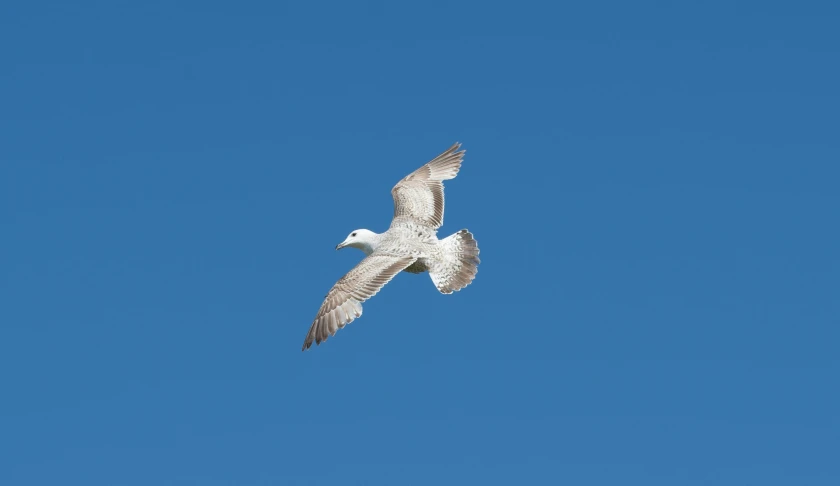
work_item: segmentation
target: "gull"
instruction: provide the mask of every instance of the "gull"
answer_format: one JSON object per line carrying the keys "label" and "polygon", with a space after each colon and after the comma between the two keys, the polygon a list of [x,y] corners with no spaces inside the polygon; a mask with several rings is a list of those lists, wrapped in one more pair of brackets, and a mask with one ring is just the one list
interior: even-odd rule
{"label": "gull", "polygon": [[477,242],[466,228],[439,240],[436,233],[443,223],[444,203],[443,181],[455,178],[459,171],[465,151],[458,151],[460,143],[456,144],[398,182],[391,191],[394,201],[394,215],[389,229],[380,234],[364,229],[353,230],[335,249],[356,248],[365,253],[366,257],[336,283],[327,294],[305,338],[302,350],[310,348],[313,342],[319,345],[362,314],[362,303],[372,297],[400,272],[419,273],[428,272],[436,288],[443,294],[450,294],[469,285],[475,277],[480,260]]}

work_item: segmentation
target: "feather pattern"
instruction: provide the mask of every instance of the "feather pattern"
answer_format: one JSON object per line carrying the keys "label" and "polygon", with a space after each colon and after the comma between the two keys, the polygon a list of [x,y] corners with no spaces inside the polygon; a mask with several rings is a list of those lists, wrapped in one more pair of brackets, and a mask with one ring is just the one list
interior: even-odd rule
{"label": "feather pattern", "polygon": [[394,201],[394,218],[391,225],[411,221],[437,229],[443,224],[444,208],[444,187],[442,181],[455,178],[459,172],[465,151],[458,151],[461,143],[456,143],[447,150],[397,183],[392,190],[392,194]]}
{"label": "feather pattern", "polygon": [[362,229],[354,231],[336,248],[353,247],[361,250],[368,256],[337,282],[326,296],[305,338],[303,350],[310,348],[313,343],[319,344],[362,314],[362,303],[373,296],[400,272],[420,273],[428,271],[433,282],[441,293],[448,294],[461,289],[471,283],[475,277],[480,262],[478,244],[468,230],[462,230],[439,241],[436,230],[443,224],[444,208],[443,181],[455,178],[459,172],[464,154],[457,142],[440,155],[399,181],[392,190],[394,202],[394,217],[388,230],[381,234]]}
{"label": "feather pattern", "polygon": [[310,328],[303,345],[303,350],[309,348],[313,342],[319,344],[355,319],[362,315],[362,303],[373,296],[398,273],[413,263],[416,258],[374,253],[364,259],[334,285],[327,295],[315,319]]}

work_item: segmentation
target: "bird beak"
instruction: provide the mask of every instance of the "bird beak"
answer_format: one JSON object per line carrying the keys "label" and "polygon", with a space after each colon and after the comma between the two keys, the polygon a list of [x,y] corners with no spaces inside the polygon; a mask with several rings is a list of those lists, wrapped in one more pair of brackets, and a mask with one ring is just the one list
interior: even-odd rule
{"label": "bird beak", "polygon": [[345,247],[346,246],[344,242],[342,242],[336,246],[336,250],[339,250]]}

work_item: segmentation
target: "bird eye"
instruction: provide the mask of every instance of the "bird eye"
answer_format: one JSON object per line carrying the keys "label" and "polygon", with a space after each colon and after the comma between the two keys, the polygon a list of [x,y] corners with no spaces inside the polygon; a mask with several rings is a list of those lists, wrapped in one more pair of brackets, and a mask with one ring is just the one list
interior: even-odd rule
{"label": "bird eye", "polygon": [[354,233],[351,234],[351,237],[355,237],[356,235],[355,231]]}

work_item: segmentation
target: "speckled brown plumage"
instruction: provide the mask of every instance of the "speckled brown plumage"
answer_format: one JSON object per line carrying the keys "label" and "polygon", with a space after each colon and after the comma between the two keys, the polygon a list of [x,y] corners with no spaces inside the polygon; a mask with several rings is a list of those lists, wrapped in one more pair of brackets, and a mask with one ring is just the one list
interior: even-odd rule
{"label": "speckled brown plumage", "polygon": [[338,330],[362,315],[362,303],[370,298],[401,271],[412,273],[429,272],[434,284],[441,293],[447,294],[461,289],[470,284],[475,277],[480,260],[477,243],[469,231],[462,230],[441,240],[437,239],[437,229],[443,224],[444,208],[444,194],[443,181],[455,178],[460,169],[464,154],[457,142],[446,151],[398,182],[392,190],[394,202],[394,216],[388,230],[380,235],[367,230],[355,230],[336,248],[355,247],[365,252],[367,257],[338,281],[328,293],[305,338],[303,350],[326,340]]}

